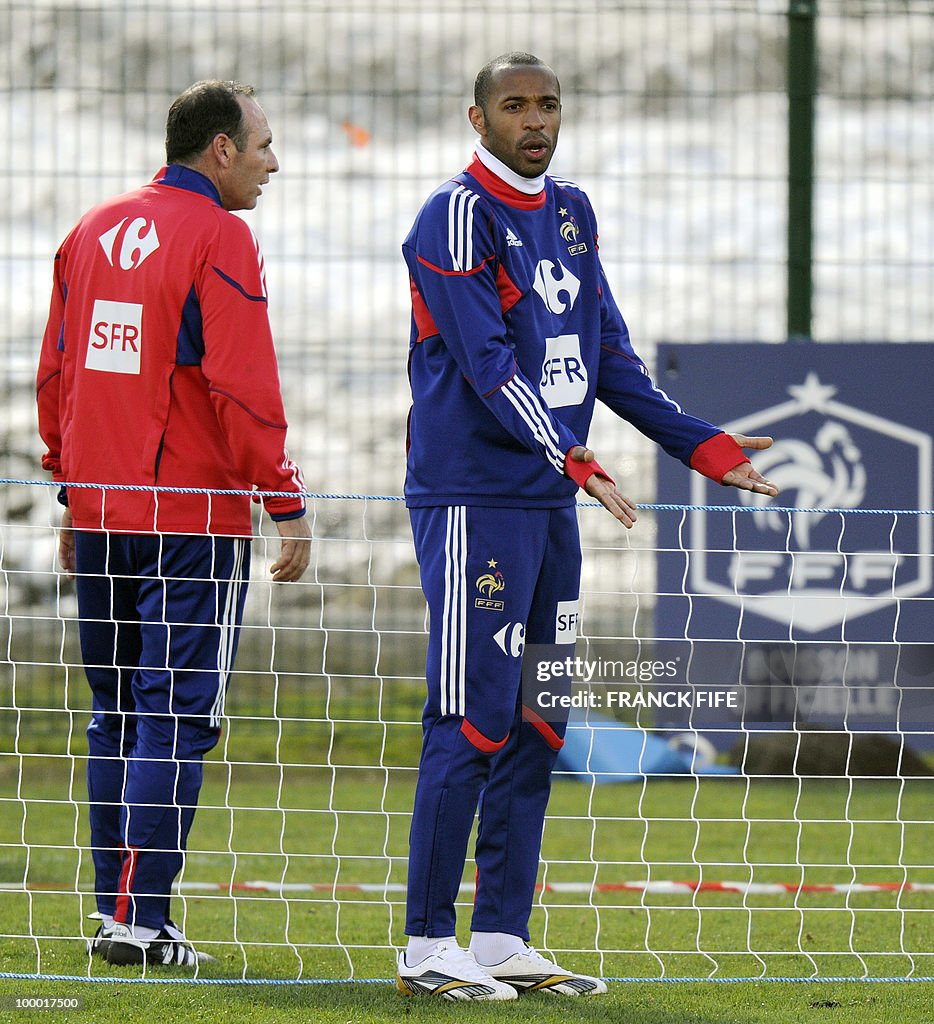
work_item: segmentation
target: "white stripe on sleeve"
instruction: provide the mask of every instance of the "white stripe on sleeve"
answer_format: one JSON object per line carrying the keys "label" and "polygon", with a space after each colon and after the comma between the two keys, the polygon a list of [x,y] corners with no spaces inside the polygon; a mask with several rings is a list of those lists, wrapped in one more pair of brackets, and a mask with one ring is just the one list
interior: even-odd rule
{"label": "white stripe on sleeve", "polygon": [[536,398],[523,382],[513,378],[504,385],[502,391],[544,449],[548,460],[560,474],[564,474],[564,454],[560,451],[558,435],[540,400]]}

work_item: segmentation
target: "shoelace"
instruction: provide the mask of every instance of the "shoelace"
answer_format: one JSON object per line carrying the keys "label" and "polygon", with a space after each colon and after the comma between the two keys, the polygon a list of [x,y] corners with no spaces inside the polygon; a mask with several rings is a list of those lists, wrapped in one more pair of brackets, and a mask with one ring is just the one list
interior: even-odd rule
{"label": "shoelace", "polygon": [[450,946],[444,945],[436,948],[435,955],[444,954],[444,958],[448,967],[447,973],[467,981],[471,981],[480,983],[489,982],[490,977],[487,973],[477,962],[470,952],[458,946]]}
{"label": "shoelace", "polygon": [[173,940],[180,942],[187,943],[187,940],[182,932],[172,920],[167,920],[163,927],[163,931],[167,933]]}
{"label": "shoelace", "polygon": [[537,950],[534,946],[528,945],[524,951],[520,955],[524,955],[537,964],[547,965],[548,969],[553,971],[559,968],[555,961],[550,960]]}

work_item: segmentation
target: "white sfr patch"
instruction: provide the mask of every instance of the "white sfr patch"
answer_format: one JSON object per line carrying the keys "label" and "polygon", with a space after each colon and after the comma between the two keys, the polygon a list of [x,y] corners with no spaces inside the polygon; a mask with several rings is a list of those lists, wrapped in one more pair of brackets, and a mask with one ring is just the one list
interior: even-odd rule
{"label": "white sfr patch", "polygon": [[588,388],[588,378],[587,371],[581,356],[579,335],[571,334],[545,339],[545,352],[540,383],[540,392],[544,401],[551,408],[579,405],[586,399]]}
{"label": "white sfr patch", "polygon": [[579,599],[574,601],[561,601],[557,602],[556,619],[555,644],[572,644],[576,642],[579,622]]}
{"label": "white sfr patch", "polygon": [[85,365],[87,369],[138,375],[140,371],[140,357],[142,338],[141,324],[143,306],[139,304],[97,299],[94,304]]}

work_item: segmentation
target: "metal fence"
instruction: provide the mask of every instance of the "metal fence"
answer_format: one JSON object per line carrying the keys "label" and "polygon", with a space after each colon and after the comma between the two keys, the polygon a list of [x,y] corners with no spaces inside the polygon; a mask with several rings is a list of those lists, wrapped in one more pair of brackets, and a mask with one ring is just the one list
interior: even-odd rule
{"label": "metal fence", "polygon": [[[147,180],[163,163],[163,124],[171,99],[199,77],[234,78],[254,84],[272,127],[281,170],[249,219],[263,247],[294,455],[313,491],[398,495],[403,479],[409,293],[399,246],[420,204],[436,184],[465,165],[475,138],[466,118],[475,72],[491,55],[515,49],[531,50],[553,66],[562,84],[564,122],[553,171],[578,181],[591,195],[599,218],[602,258],[637,348],[652,366],[658,340],[783,343],[793,333],[821,343],[841,340],[914,341],[934,338],[934,4],[927,0],[594,0],[462,4],[460,0],[273,0],[248,6],[234,0],[0,0],[0,126],[7,140],[0,157],[6,202],[0,215],[0,477],[10,481],[41,478],[34,406],[35,362],[48,305],[53,251],[83,211],[97,201]],[[6,484],[0,488],[1,614],[54,602],[54,503],[46,488]],[[602,460],[641,503],[654,499],[653,448],[631,429],[599,410],[592,432]],[[40,662],[59,641],[55,625],[22,640]],[[809,344],[793,344],[787,356],[807,367]],[[693,412],[690,380],[680,380],[677,397]],[[880,386],[901,386],[880,368]]]}
{"label": "metal fence", "polygon": [[[0,226],[0,474],[15,478],[39,475],[32,400],[34,363],[48,302],[52,255],[62,237],[89,204],[148,179],[161,164],[164,114],[173,96],[201,76],[252,81],[269,117],[282,169],[249,219],[263,244],[294,450],[313,489],[397,494],[402,484],[409,293],[398,246],[422,200],[437,183],[464,165],[474,141],[465,113],[475,72],[491,55],[511,49],[531,50],[553,65],[563,85],[564,125],[553,170],[578,181],[592,196],[600,221],[602,256],[638,349],[651,361],[657,339],[784,342],[788,332],[789,168],[812,212],[791,261],[814,284],[805,322],[815,340],[930,340],[934,331],[934,5],[924,0],[761,0],[659,0],[460,4],[460,0],[274,0],[249,6],[229,0],[1,0],[0,5],[0,122],[7,140],[0,161],[6,196]],[[638,469],[642,450],[631,432],[614,428],[600,454]],[[47,514],[22,494],[4,498],[3,518]],[[799,47],[812,31],[814,67]],[[679,396],[690,406],[690,381]]]}

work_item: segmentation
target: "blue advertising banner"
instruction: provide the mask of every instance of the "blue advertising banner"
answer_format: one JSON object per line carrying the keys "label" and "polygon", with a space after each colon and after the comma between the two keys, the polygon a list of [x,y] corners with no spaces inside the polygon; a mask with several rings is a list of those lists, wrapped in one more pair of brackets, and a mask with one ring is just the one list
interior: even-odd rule
{"label": "blue advertising banner", "polygon": [[[693,506],[685,515],[659,514],[657,638],[690,645],[696,681],[731,683],[745,689],[744,725],[809,721],[864,729],[916,731],[917,745],[930,745],[934,694],[934,582],[932,578],[932,516],[916,513],[932,508],[932,460],[934,424],[929,386],[934,364],[934,344],[777,344],[660,344],[656,382],[690,411],[736,433],[773,436],[773,447],[750,455],[757,469],[782,490],[775,499],[722,487],[690,472],[661,452],[658,459],[658,503]],[[732,506],[736,511],[714,511],[699,506]]]}

